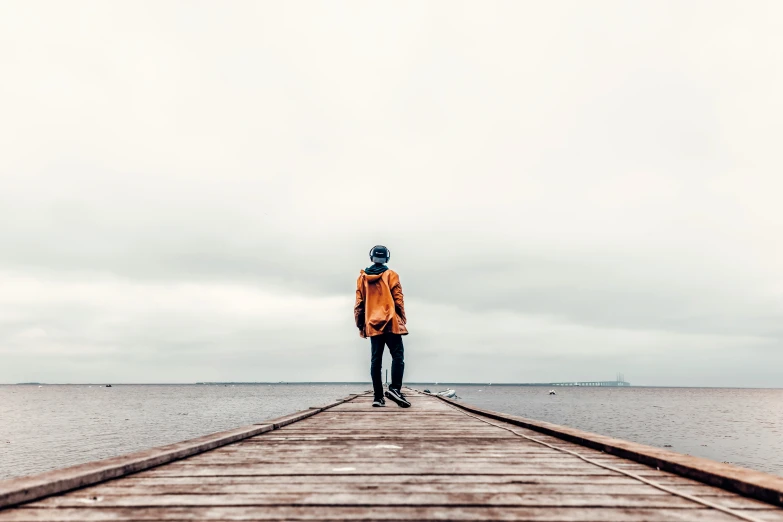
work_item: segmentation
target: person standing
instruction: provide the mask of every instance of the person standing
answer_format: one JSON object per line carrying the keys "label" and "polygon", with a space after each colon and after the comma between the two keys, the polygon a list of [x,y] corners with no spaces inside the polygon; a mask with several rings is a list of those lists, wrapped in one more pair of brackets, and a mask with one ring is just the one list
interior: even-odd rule
{"label": "person standing", "polygon": [[404,351],[402,336],[408,334],[404,306],[404,299],[398,274],[386,266],[390,258],[390,252],[385,246],[377,245],[371,249],[369,254],[373,265],[361,271],[357,283],[354,312],[356,325],[359,329],[361,338],[371,338],[371,361],[370,370],[374,394],[373,407],[381,407],[385,406],[381,369],[384,346],[388,346],[392,359],[392,381],[384,395],[401,407],[406,408],[411,405],[401,391],[404,369]]}

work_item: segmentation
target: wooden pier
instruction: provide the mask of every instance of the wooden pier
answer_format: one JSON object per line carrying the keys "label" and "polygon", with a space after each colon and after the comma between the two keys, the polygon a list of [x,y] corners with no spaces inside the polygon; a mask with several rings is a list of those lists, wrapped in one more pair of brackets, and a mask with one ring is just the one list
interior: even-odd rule
{"label": "wooden pier", "polygon": [[586,521],[783,521],[783,478],[570,429],[482,410],[410,390],[408,394],[413,407],[404,410],[391,403],[385,408],[371,408],[371,395],[362,394],[279,419],[139,453],[0,483],[0,522],[21,521],[282,520],[520,520],[557,522]]}

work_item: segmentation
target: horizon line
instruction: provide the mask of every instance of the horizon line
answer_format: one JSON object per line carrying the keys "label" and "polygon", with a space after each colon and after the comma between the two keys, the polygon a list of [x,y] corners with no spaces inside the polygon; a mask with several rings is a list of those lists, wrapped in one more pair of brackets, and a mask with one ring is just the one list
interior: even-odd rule
{"label": "horizon line", "polygon": [[[114,386],[182,386],[239,385],[371,385],[371,381],[208,381],[186,382],[149,382],[145,383],[125,382],[116,383],[78,382],[51,383],[29,381],[31,382],[5,383],[0,383],[0,386],[30,386],[34,385],[43,386],[93,386],[106,387],[110,384]],[[748,389],[783,389],[783,386],[742,386],[720,385],[707,385],[701,386],[639,384],[641,385],[614,386],[557,386],[561,388],[725,388]],[[543,387],[551,386],[555,383],[498,382],[477,382],[418,381],[404,384],[409,385],[432,385],[481,386],[502,386]],[[578,381],[582,382],[602,382],[600,381]]]}

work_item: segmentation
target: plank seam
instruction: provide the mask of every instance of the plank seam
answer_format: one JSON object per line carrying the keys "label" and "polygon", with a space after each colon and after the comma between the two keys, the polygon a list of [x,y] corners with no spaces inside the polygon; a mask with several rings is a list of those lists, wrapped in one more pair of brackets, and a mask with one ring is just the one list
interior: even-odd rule
{"label": "plank seam", "polygon": [[[171,505],[149,504],[133,504],[132,509],[181,508],[246,508],[250,507],[273,508],[285,507],[302,508],[320,507],[325,508],[397,508],[401,507],[410,508],[531,508],[535,509],[556,508],[564,510],[599,509],[637,509],[672,510],[691,512],[696,511],[709,511],[707,507],[699,506],[688,507],[682,506],[665,506],[632,508],[610,504],[597,503],[574,506],[551,504],[532,505],[523,503],[517,504],[494,504],[461,502],[451,503],[403,504],[349,503],[294,503],[282,503],[256,504],[234,503],[216,505],[190,504],[185,503]],[[80,508],[94,510],[114,510],[131,506],[105,505],[93,504],[95,505],[78,506]],[[73,509],[77,506],[42,507],[34,506],[22,506],[18,508],[33,511],[55,509]]]}

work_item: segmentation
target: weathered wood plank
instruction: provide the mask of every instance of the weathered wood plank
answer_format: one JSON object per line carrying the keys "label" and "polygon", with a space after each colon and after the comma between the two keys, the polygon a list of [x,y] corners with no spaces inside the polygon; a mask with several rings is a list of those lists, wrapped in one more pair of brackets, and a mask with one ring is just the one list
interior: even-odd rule
{"label": "weathered wood plank", "polygon": [[[491,491],[423,492],[416,490],[391,493],[381,488],[373,491],[363,490],[348,492],[320,492],[308,491],[254,492],[242,493],[222,491],[217,493],[160,493],[122,492],[118,494],[101,494],[94,492],[81,492],[47,498],[41,501],[37,507],[78,507],[95,508],[114,507],[195,506],[252,506],[275,505],[349,506],[402,506],[447,506],[451,505],[470,506],[562,507],[596,508],[601,507],[630,508],[667,508],[700,509],[704,507],[682,497],[673,497],[667,493],[651,488],[656,494],[635,494],[552,492],[503,492]],[[731,508],[760,510],[777,510],[774,506],[751,499],[730,496],[709,498],[713,502]]]}
{"label": "weathered wood plank", "polygon": [[[525,458],[546,457],[553,459],[573,459],[573,456],[563,453],[554,452],[540,446],[532,446],[520,445],[516,448],[512,447],[478,448],[471,445],[455,445],[447,450],[424,444],[409,443],[404,446],[388,443],[362,444],[331,444],[332,441],[324,441],[321,447],[301,441],[297,443],[289,443],[258,445],[235,445],[215,451],[223,455],[243,456],[266,455],[316,454],[320,455],[339,454],[347,452],[359,455],[364,454],[374,454],[377,458],[379,449],[386,455],[393,455],[397,458],[417,458],[417,455],[425,455],[441,456],[445,454],[454,455],[468,455],[504,456]],[[624,460],[614,456],[604,457],[599,453],[584,453],[595,460],[605,460],[609,462],[619,462]]]}
{"label": "weathered wood plank", "polygon": [[[189,459],[180,465],[210,464],[217,465],[263,465],[269,463],[288,463],[297,464],[305,462],[314,464],[321,463],[331,463],[337,460],[342,462],[371,463],[384,466],[392,464],[391,462],[379,462],[379,456],[350,454],[314,455],[242,455],[237,459],[237,455],[227,454],[216,454],[212,452]],[[483,464],[511,466],[523,466],[532,464],[545,467],[595,467],[595,465],[574,457],[565,457],[541,455],[537,456],[511,456],[499,455],[495,456],[478,454],[454,454],[463,462],[479,465]],[[418,462],[424,465],[442,465],[443,455],[437,455],[421,458],[397,458],[392,454],[386,454],[389,460],[394,459],[396,464],[404,460],[407,466]],[[618,464],[614,467],[639,470],[647,470],[652,468],[634,463]]]}
{"label": "weathered wood plank", "polygon": [[[383,465],[342,465],[338,463],[327,465],[310,466],[306,464],[288,465],[284,467],[272,468],[265,466],[250,468],[238,466],[203,466],[199,465],[175,467],[167,466],[149,471],[150,476],[237,476],[262,475],[273,476],[324,475],[360,474],[365,475],[379,473],[390,475],[419,473],[425,475],[439,474],[444,475],[462,474],[467,475],[475,474],[529,476],[556,475],[574,475],[593,476],[612,475],[616,473],[598,467],[574,468],[549,468],[533,467],[521,468],[517,467],[505,468],[493,466],[473,466],[456,463],[443,463],[436,469],[420,467],[389,464]],[[668,476],[667,474],[656,470],[637,473],[641,476],[654,479]]]}
{"label": "weathered wood plank", "polygon": [[100,496],[77,494],[50,497],[39,502],[37,507],[79,507],[101,509],[108,507],[173,507],[299,505],[326,506],[502,506],[529,507],[570,507],[593,508],[605,507],[628,508],[665,508],[702,509],[699,505],[683,498],[664,495],[550,494],[488,493],[463,492],[459,493],[388,493],[376,491],[371,494],[366,492],[352,493],[263,493],[241,494],[197,494],[145,495],[141,494]]}
{"label": "weathered wood plank", "polygon": [[[377,474],[333,475],[326,482],[321,475],[305,475],[291,476],[283,480],[278,476],[229,476],[195,477],[184,476],[164,477],[151,476],[149,472],[142,472],[122,479],[105,483],[119,487],[127,484],[132,487],[135,483],[144,484],[258,484],[268,486],[278,484],[282,485],[293,484],[354,484],[410,484],[422,486],[429,484],[527,484],[594,484],[598,485],[629,484],[638,485],[639,481],[621,474],[596,475],[549,475],[533,476],[472,474],[468,475],[433,474],[381,476]],[[721,489],[706,485],[678,476],[656,478],[659,484],[677,486],[677,489],[688,486],[709,488],[724,492],[728,495],[737,495]]]}
{"label": "weathered wood plank", "polygon": [[[341,452],[335,451],[330,451],[322,453],[306,450],[300,452],[292,451],[252,452],[238,452],[222,453],[210,461],[215,462],[222,460],[245,460],[249,462],[257,462],[268,461],[281,462],[295,460],[312,462],[351,459],[360,461],[379,460],[379,452],[383,452],[380,458],[411,462],[418,460],[436,460],[442,458],[457,458],[472,461],[479,459],[497,462],[497,461],[533,463],[565,462],[582,463],[581,459],[565,455],[554,455],[543,453],[524,453],[490,454],[478,452],[460,452],[456,451],[452,453],[423,452],[421,459],[417,459],[410,449],[406,448],[402,450],[386,450],[380,448],[374,451],[368,450],[357,450]],[[615,461],[601,461],[609,465],[620,464]]]}
{"label": "weathered wood plank", "polygon": [[[252,483],[231,481],[219,482],[200,480],[170,483],[159,480],[142,479],[131,481],[113,481],[80,490],[79,495],[96,496],[137,494],[141,495],[170,494],[239,494],[307,492],[314,493],[382,492],[387,493],[501,493],[553,494],[669,495],[661,490],[637,481],[618,484],[608,483],[550,483],[444,482],[429,483],[376,481],[348,482],[279,482]],[[678,485],[677,490],[693,495],[712,497],[719,496],[737,497],[728,491],[706,485]],[[738,497],[753,502],[759,501]]]}
{"label": "weathered wood plank", "polygon": [[[368,440],[365,444],[333,437],[327,437],[312,441],[305,439],[273,439],[255,438],[220,449],[221,451],[237,453],[259,451],[319,451],[320,447],[325,452],[339,451],[386,450],[396,449],[388,446],[396,444],[408,454],[435,452],[448,454],[473,452],[492,454],[544,454],[554,456],[570,457],[564,453],[554,451],[541,445],[523,440],[518,442],[514,439],[501,440],[495,439],[449,439],[448,444],[442,441],[429,439],[395,439],[387,437],[384,441]],[[580,455],[595,459],[604,459],[616,461],[625,461],[620,457],[609,455],[596,450],[567,447],[567,449],[576,450]]]}
{"label": "weathered wood plank", "polygon": [[[514,493],[537,494],[564,494],[661,495],[669,495],[663,491],[642,483],[612,485],[602,484],[543,484],[495,483],[437,483],[431,484],[411,483],[403,484],[383,482],[367,483],[363,482],[345,483],[319,482],[321,483],[298,483],[280,482],[263,484],[209,483],[171,484],[162,483],[146,484],[134,483],[124,486],[119,485],[120,481],[112,481],[107,483],[89,487],[70,494],[79,496],[191,494],[195,495],[297,493],[355,493],[359,492],[392,494],[407,493],[427,494],[432,493]],[[709,493],[709,486],[700,486],[705,489],[697,490],[704,494]]]}
{"label": "weathered wood plank", "polygon": [[[430,471],[440,473],[464,470],[471,474],[483,470],[490,470],[494,473],[519,473],[523,471],[534,470],[543,472],[568,470],[578,472],[588,470],[603,469],[578,459],[572,461],[556,459],[551,460],[537,459],[526,460],[522,459],[471,457],[460,457],[458,462],[450,462],[440,458],[416,459],[403,459],[381,462],[370,457],[360,458],[349,456],[327,458],[299,459],[295,458],[265,459],[250,458],[239,461],[220,456],[215,456],[181,464],[170,468],[181,470],[202,466],[219,468],[225,473],[237,467],[249,470],[259,470],[265,467],[289,468],[293,471],[300,471],[304,472],[330,470],[336,466],[352,466],[369,470],[375,470],[380,473],[398,473],[407,468],[425,472]],[[652,470],[642,466],[625,465],[627,466],[614,466],[618,469],[624,469],[643,475],[649,475]]]}
{"label": "weathered wood plank", "polygon": [[[239,521],[283,520],[443,520],[466,521],[514,521],[525,520],[531,522],[737,522],[736,517],[707,509],[633,509],[599,508],[589,509],[565,508],[468,507],[421,507],[395,506],[393,510],[385,506],[373,508],[363,507],[310,507],[278,506],[244,507],[204,507],[106,508],[96,509],[70,508],[46,509],[22,508],[0,513],[0,519],[4,522],[86,522],[178,520]],[[754,517],[770,522],[777,522],[783,519],[767,518],[775,512],[752,513]]]}
{"label": "weathered wood plank", "polygon": [[[460,426],[458,422],[451,425],[444,424],[425,427],[418,423],[411,423],[410,425],[400,424],[396,427],[401,431],[404,430],[408,434],[416,435],[421,433],[434,434],[447,437],[451,435],[471,436],[476,435],[480,436],[485,434],[494,435],[501,435],[508,438],[514,437],[514,435],[497,429],[490,426]],[[334,425],[324,426],[312,425],[308,423],[302,423],[301,425],[288,427],[285,433],[316,432],[328,434],[333,432],[340,433],[346,433],[370,434],[377,433],[377,423],[367,423],[364,425],[344,425],[338,426]]]}

